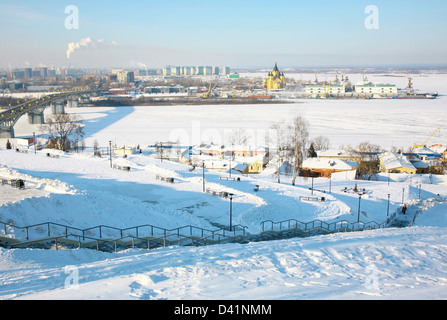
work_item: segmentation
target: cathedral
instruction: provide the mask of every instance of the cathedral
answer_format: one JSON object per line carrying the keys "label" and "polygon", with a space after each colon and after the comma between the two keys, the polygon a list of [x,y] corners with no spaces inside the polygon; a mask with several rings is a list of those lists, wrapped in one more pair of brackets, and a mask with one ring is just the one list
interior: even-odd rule
{"label": "cathedral", "polygon": [[263,86],[266,90],[271,91],[269,90],[281,89],[285,88],[286,83],[285,82],[285,78],[284,73],[280,72],[277,66],[277,64],[275,61],[275,65],[273,71],[269,72],[267,76],[268,77],[264,79]]}

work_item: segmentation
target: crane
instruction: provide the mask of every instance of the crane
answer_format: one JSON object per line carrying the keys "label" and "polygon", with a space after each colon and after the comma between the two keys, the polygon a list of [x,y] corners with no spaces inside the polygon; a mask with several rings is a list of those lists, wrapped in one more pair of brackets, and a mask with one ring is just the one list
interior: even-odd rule
{"label": "crane", "polygon": [[218,83],[216,80],[216,84],[215,82],[214,86],[212,86],[212,83],[210,83],[208,91],[204,94],[203,94],[202,98],[209,98],[211,96],[211,92],[215,89]]}
{"label": "crane", "polygon": [[440,131],[440,128],[437,128],[432,134],[432,135],[427,138],[424,142],[424,143],[420,145],[414,144],[413,148],[420,148],[424,147],[433,136]]}

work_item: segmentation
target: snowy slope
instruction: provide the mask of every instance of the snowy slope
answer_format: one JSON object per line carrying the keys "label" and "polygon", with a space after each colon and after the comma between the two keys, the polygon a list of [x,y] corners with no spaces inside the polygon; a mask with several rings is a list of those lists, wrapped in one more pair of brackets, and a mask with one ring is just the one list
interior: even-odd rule
{"label": "snowy slope", "polygon": [[[298,197],[310,195],[311,179],[299,178],[296,186],[291,186],[289,177],[282,176],[280,185],[270,173],[241,178],[241,182],[220,180],[229,174],[206,170],[206,186],[215,190],[234,192],[232,224],[243,224],[251,234],[260,233],[263,220],[279,221],[293,218],[304,222],[319,219],[329,222],[341,220],[356,221],[360,210],[360,221],[384,222],[387,217],[388,193],[390,197],[389,214],[398,211],[403,200],[409,207],[406,215],[397,214],[397,219],[408,223],[415,219],[413,227],[244,244],[230,244],[205,247],[174,247],[151,250],[130,250],[112,253],[83,249],[74,250],[0,249],[0,299],[447,299],[447,179],[438,176],[400,175],[378,176],[378,181],[357,181],[342,179],[314,179],[314,188],[332,193],[315,193],[326,198],[326,202],[305,202]],[[82,228],[105,225],[123,228],[147,223],[168,229],[188,225],[212,229],[229,225],[229,200],[202,193],[202,169],[151,158],[145,154],[113,159],[113,163],[132,167],[130,173],[110,168],[109,158],[94,158],[90,152],[71,154],[59,153],[59,158],[46,158],[46,150],[25,154],[0,149],[0,177],[26,180],[26,190],[19,190],[0,184],[0,221],[22,226],[50,221]],[[68,108],[68,112],[81,113],[86,120],[87,147],[96,139],[103,146],[116,138],[118,144],[146,145],[183,135],[188,140],[208,140],[213,133],[222,138],[234,128],[245,128],[261,137],[272,121],[297,114],[303,115],[309,120],[313,136],[327,135],[334,146],[368,141],[385,146],[406,146],[425,139],[437,126],[441,127],[441,133],[433,138],[433,144],[445,141],[445,95],[433,101],[307,101],[303,104],[250,106],[178,106],[158,108]],[[20,119],[15,130],[18,135],[31,133],[37,128],[26,125],[26,119]],[[421,79],[429,89],[433,80],[447,83],[444,74]],[[176,178],[173,185],[156,179],[156,174]],[[366,190],[359,203],[358,195],[350,191],[356,186]],[[45,236],[46,229],[34,230],[33,237]],[[8,236],[21,239],[24,234],[9,232]]]}
{"label": "snowy slope", "polygon": [[71,251],[21,250],[0,250],[1,261],[0,265],[1,277],[0,297],[6,299],[230,299],[447,299],[447,235],[445,227],[415,227],[401,230],[392,229],[358,233],[330,235],[314,238],[286,240],[242,245],[234,244],[195,248],[171,248],[149,251],[133,251],[111,254],[82,249]]}
{"label": "snowy slope", "polygon": [[[277,221],[294,217],[307,222],[316,218],[331,221],[342,219],[357,220],[358,196],[341,191],[345,186],[352,188],[355,183],[369,192],[362,197],[361,221],[383,221],[386,217],[386,197],[391,192],[391,212],[399,207],[403,188],[405,200],[409,205],[408,220],[417,213],[416,222],[417,227],[325,236],[312,238],[253,243],[244,245],[234,244],[196,248],[176,247],[150,251],[132,250],[112,254],[84,249],[68,251],[50,251],[34,249],[0,250],[0,298],[7,299],[297,299],[342,299],[447,298],[447,217],[446,186],[423,183],[421,194],[425,200],[419,201],[418,189],[409,183],[360,181],[335,181],[325,203],[309,203],[298,200],[300,194],[309,195],[309,180],[300,180],[301,185],[292,187],[285,177],[282,184],[275,183],[275,177],[252,178],[242,177],[240,182],[218,180],[221,173],[206,171],[207,185],[235,192],[234,220],[249,227],[250,233],[260,232],[259,222],[268,219]],[[201,172],[189,172],[188,166],[139,155],[113,161],[132,166],[131,173],[110,168],[108,160],[95,158],[88,154],[61,154],[59,159],[47,158],[44,151],[33,154],[22,154],[2,149],[0,173],[5,178],[25,178],[28,187],[22,191],[1,185],[0,220],[22,225],[52,221],[85,228],[101,224],[124,227],[147,223],[169,228],[189,224],[213,228],[210,222],[228,225],[228,201],[202,193]],[[175,177],[176,182],[171,185],[155,179],[157,173]],[[315,179],[315,187],[328,190],[327,180]],[[262,187],[255,193],[252,189],[256,183]]]}

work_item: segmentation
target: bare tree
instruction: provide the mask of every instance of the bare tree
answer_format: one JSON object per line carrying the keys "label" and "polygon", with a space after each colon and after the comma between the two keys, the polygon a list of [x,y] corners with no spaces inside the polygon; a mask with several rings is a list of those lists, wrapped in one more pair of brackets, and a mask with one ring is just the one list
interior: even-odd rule
{"label": "bare tree", "polygon": [[329,139],[327,137],[323,136],[318,136],[311,141],[311,144],[313,144],[315,151],[324,151],[329,149],[330,143]]}
{"label": "bare tree", "polygon": [[284,121],[279,121],[272,124],[270,128],[270,132],[267,138],[269,146],[276,149],[278,161],[277,162],[277,173],[278,183],[280,183],[280,168],[282,163],[283,157],[283,151],[287,148],[286,145],[287,140],[286,133],[286,125]]}
{"label": "bare tree", "polygon": [[47,147],[50,147],[65,151],[69,150],[73,142],[77,140],[82,138],[84,134],[82,122],[82,118],[80,116],[73,114],[61,113],[59,114],[55,114],[48,118],[46,124],[41,125],[40,130],[41,132],[49,134],[49,143]]}
{"label": "bare tree", "polygon": [[289,154],[292,160],[293,168],[292,185],[295,185],[295,182],[298,170],[300,169],[305,158],[307,150],[308,138],[309,135],[308,130],[308,122],[304,118],[300,116],[296,116],[288,127],[289,131]]}
{"label": "bare tree", "polygon": [[361,177],[366,174],[370,175],[377,173],[379,164],[379,158],[378,156],[381,151],[381,146],[367,142],[363,142],[358,145],[354,147],[348,145],[346,149],[347,149],[350,155],[350,159],[357,162],[357,175]]}
{"label": "bare tree", "polygon": [[246,130],[242,128],[240,128],[232,130],[231,134],[228,135],[228,141],[230,145],[247,145],[249,140],[249,136]]}

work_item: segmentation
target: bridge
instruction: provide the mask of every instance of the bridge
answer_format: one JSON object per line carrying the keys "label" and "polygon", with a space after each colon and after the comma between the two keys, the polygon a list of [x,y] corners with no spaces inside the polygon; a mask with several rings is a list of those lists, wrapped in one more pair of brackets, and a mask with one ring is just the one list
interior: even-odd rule
{"label": "bridge", "polygon": [[79,107],[79,102],[78,97],[81,96],[90,95],[97,91],[87,88],[82,89],[68,89],[46,95],[37,99],[32,99],[13,107],[10,107],[2,112],[0,110],[0,138],[14,138],[14,126],[20,117],[27,113],[29,124],[44,124],[44,111],[47,107],[51,106],[53,114],[61,113],[65,112],[65,105],[72,107]]}

